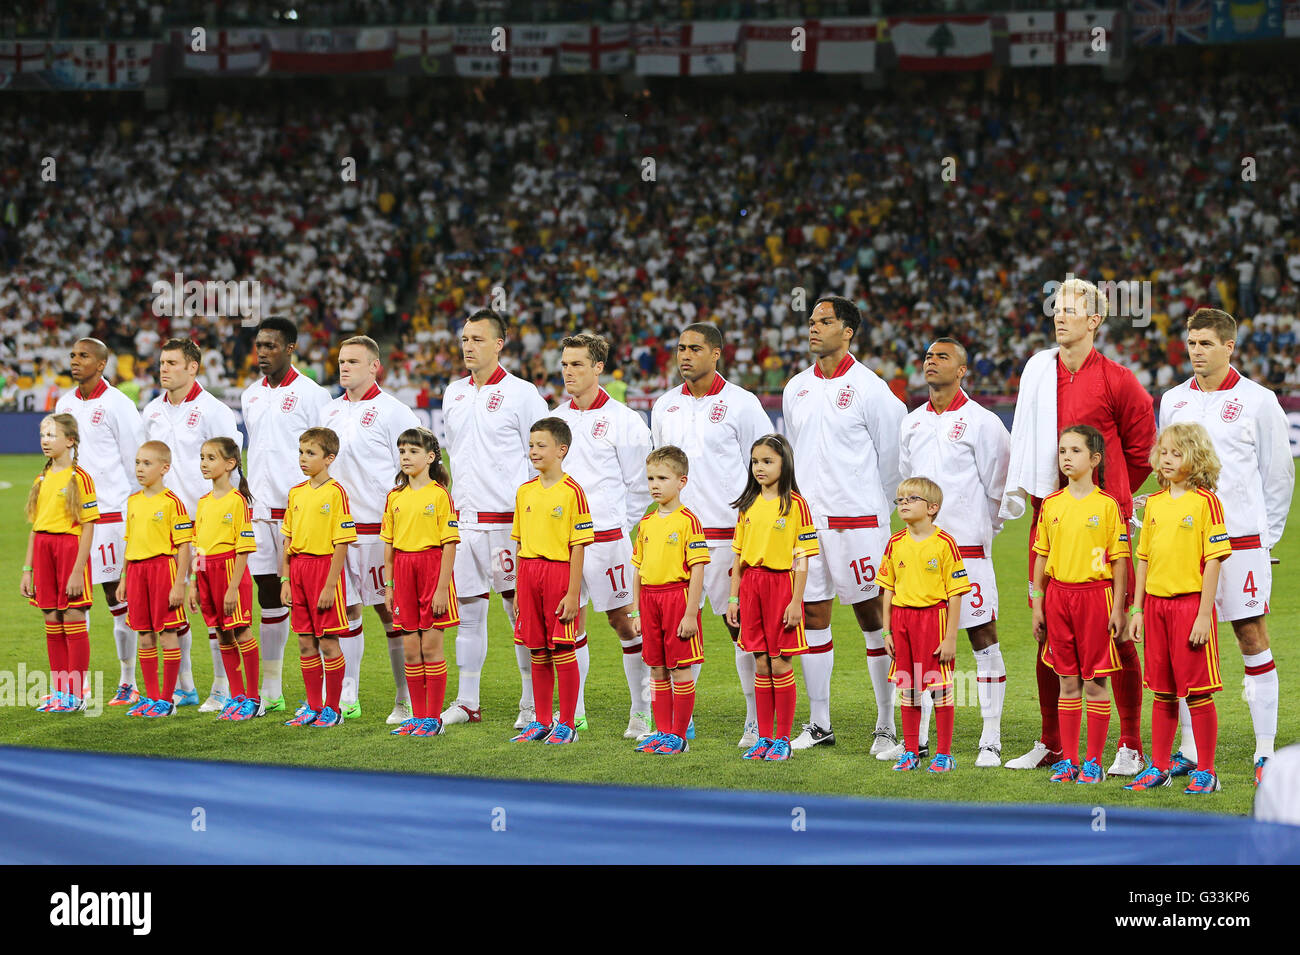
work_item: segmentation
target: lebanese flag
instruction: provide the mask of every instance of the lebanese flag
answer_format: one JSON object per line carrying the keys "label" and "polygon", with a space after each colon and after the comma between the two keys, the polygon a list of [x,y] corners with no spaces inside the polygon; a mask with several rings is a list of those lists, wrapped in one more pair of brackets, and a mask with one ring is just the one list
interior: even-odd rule
{"label": "lebanese flag", "polygon": [[26,72],[38,72],[45,69],[46,57],[51,45],[46,42],[0,42],[0,73],[19,74]]}
{"label": "lebanese flag", "polygon": [[928,71],[952,71],[985,69],[993,66],[993,46],[990,16],[958,16],[950,17],[890,18],[889,25],[899,70]]}
{"label": "lebanese flag", "polygon": [[[1105,65],[1110,62],[1111,50],[1115,41],[1115,11],[1062,11],[1006,13],[1009,47],[1009,62],[1012,67],[1039,66],[1058,64],[1081,65]],[[1099,27],[1106,31],[1106,52],[1095,52],[1092,47],[1093,38],[1092,31]]]}
{"label": "lebanese flag", "polygon": [[593,26],[575,25],[567,28],[560,47],[559,60],[560,71],[564,73],[613,73],[625,71],[631,67],[632,61],[631,30],[629,24],[606,24]]}
{"label": "lebanese flag", "polygon": [[[812,72],[835,73],[874,72],[877,23],[872,19],[835,19],[798,21],[750,23],[745,25],[743,63],[746,72]],[[803,28],[803,51],[793,50],[795,28]]]}
{"label": "lebanese flag", "polygon": [[177,31],[177,38],[184,52],[182,64],[185,69],[194,71],[224,73],[255,73],[266,60],[264,33],[260,31],[220,30],[208,35],[216,39],[215,45],[210,45],[206,51],[193,51],[191,35],[183,31]]}
{"label": "lebanese flag", "polygon": [[640,75],[720,75],[736,73],[736,55],[741,23],[734,21],[657,25],[638,25],[636,44],[636,72]]}

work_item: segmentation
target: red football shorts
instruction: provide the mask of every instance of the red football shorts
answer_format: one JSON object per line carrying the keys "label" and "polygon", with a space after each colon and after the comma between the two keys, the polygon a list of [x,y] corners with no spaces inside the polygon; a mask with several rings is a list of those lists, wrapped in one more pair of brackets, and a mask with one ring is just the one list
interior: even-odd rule
{"label": "red football shorts", "polygon": [[1191,593],[1171,597],[1147,596],[1144,603],[1144,684],[1152,691],[1182,697],[1220,691],[1223,687],[1220,674],[1217,632],[1217,614],[1211,609],[1211,628],[1209,640],[1200,647],[1190,647],[1189,638],[1200,605],[1200,593]]}
{"label": "red football shorts", "polygon": [[937,653],[946,633],[948,614],[947,605],[945,601],[928,607],[916,608],[895,605],[891,607],[890,624],[894,646],[894,658],[889,671],[889,680],[903,689],[926,689],[951,687],[953,683],[952,663],[940,664]]}
{"label": "red football shorts", "polygon": [[1109,619],[1113,606],[1113,581],[1103,580],[1080,583],[1061,583],[1049,578],[1046,587],[1044,611],[1047,634],[1041,659],[1060,676],[1077,676],[1090,680],[1121,670],[1121,664],[1115,644],[1108,632]]}
{"label": "red football shorts", "polygon": [[570,565],[568,561],[557,561],[535,558],[519,558],[516,595],[516,606],[518,613],[515,626],[515,642],[532,650],[571,648],[576,643],[578,618],[563,624],[556,612],[569,587]]}
{"label": "red football shorts", "polygon": [[[1034,570],[1037,555],[1034,550],[1037,529],[1042,500],[1036,497],[1031,499],[1033,503],[1032,520],[1030,525],[1029,536],[1028,573],[1027,604],[1032,610],[1032,597]],[[1132,555],[1132,549],[1135,545],[1131,544],[1129,553],[1125,559],[1128,572],[1126,580],[1130,583],[1126,594],[1125,609],[1129,608],[1133,601],[1132,583],[1135,579],[1135,567]],[[1130,530],[1129,535],[1131,542],[1132,534]]]}
{"label": "red football shorts", "polygon": [[158,555],[147,559],[128,561],[127,602],[127,625],[138,633],[153,633],[178,630],[187,623],[184,605],[173,608],[169,606],[169,594],[177,580],[177,567],[174,555]]}
{"label": "red football shorts", "polygon": [[332,555],[300,554],[290,555],[291,628],[294,633],[318,638],[324,636],[345,637],[350,634],[346,611],[347,603],[346,570],[342,568],[335,586],[333,606],[324,610],[318,609],[318,601],[329,575]]}
{"label": "red football shorts", "polygon": [[236,555],[233,550],[216,554],[202,555],[196,558],[197,591],[200,607],[205,623],[209,629],[229,631],[247,628],[251,625],[252,583],[251,575],[246,566],[239,582],[237,603],[233,614],[227,616],[224,611],[225,596],[233,576]]}
{"label": "red football shorts", "polygon": [[442,564],[443,548],[440,546],[417,552],[395,551],[393,577],[390,583],[393,596],[393,617],[395,629],[405,632],[411,632],[456,627],[460,621],[454,579],[449,583],[449,598],[447,611],[436,618],[431,607]]}
{"label": "red football shorts", "polygon": [[676,632],[685,614],[688,585],[684,582],[660,585],[642,585],[638,605],[641,616],[643,661],[648,666],[673,669],[703,662],[702,627],[702,615],[697,611],[696,621],[697,631],[695,636],[688,640],[681,639]]}
{"label": "red football shorts", "polygon": [[741,649],[753,653],[765,653],[771,656],[793,656],[808,652],[801,606],[799,624],[794,628],[784,628],[782,617],[793,596],[793,572],[788,570],[770,570],[764,567],[746,566],[743,571],[739,591],[740,634],[738,644]]}
{"label": "red football shorts", "polygon": [[[45,612],[88,608],[92,604],[91,561],[86,560],[82,595],[74,600],[68,598],[66,588],[74,566],[80,545],[80,535],[36,532],[34,537],[33,560],[33,582],[35,597],[30,603]],[[93,523],[82,528],[87,533],[91,532]]]}

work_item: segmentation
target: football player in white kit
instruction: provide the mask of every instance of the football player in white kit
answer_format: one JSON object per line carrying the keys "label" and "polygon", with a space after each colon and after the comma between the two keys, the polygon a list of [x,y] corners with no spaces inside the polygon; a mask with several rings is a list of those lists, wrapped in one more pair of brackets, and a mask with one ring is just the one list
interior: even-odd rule
{"label": "football player in white kit", "polygon": [[[508,373],[499,363],[507,329],[507,319],[491,309],[479,309],[466,318],[461,334],[462,353],[469,375],[448,384],[443,397],[443,419],[461,540],[456,550],[454,573],[461,618],[456,639],[456,659],[459,675],[456,701],[442,713],[444,725],[481,721],[480,680],[487,653],[487,619],[490,592],[501,594],[508,620],[513,622],[516,569],[515,543],[510,539],[516,490],[532,475],[527,454],[530,426],[550,413],[535,384]],[[533,720],[531,656],[526,646],[513,646],[522,683],[516,728],[523,729]]]}
{"label": "football player in white kit", "polygon": [[299,332],[293,322],[284,317],[269,317],[259,324],[253,344],[261,377],[253,381],[240,396],[245,428],[248,435],[248,483],[253,499],[253,527],[257,550],[249,555],[248,567],[256,586],[260,610],[261,678],[260,696],[267,712],[285,710],[281,679],[284,651],[289,635],[289,608],[282,605],[279,571],[283,548],[282,522],[289,489],[303,478],[291,449],[296,448],[302,431],[315,425],[324,406],[331,400],[328,391],[310,378],[297,372],[292,363]]}
{"label": "football player in white kit", "polygon": [[[1279,683],[1265,619],[1269,611],[1272,576],[1270,552],[1283,534],[1294,490],[1295,476],[1287,420],[1274,392],[1243,376],[1230,364],[1236,341],[1236,321],[1218,309],[1200,308],[1188,319],[1187,348],[1195,376],[1163,394],[1159,410],[1159,429],[1180,421],[1200,422],[1207,428],[1222,467],[1216,494],[1221,502],[1233,554],[1222,563],[1216,599],[1218,619],[1231,622],[1244,663],[1244,693],[1254,727],[1256,786],[1267,760],[1273,755],[1277,724]],[[1196,768],[1196,751],[1187,704],[1180,700],[1181,746],[1171,765],[1175,776]]]}
{"label": "football player in white kit", "polygon": [[576,717],[578,731],[587,730],[584,693],[589,661],[585,623],[588,598],[596,612],[604,612],[621,645],[625,675],[630,696],[629,722],[623,738],[636,739],[649,734],[649,672],[641,656],[641,639],[630,616],[633,574],[631,536],[651,502],[644,463],[651,446],[650,430],[637,412],[610,397],[598,382],[609,353],[609,343],[600,335],[582,334],[562,340],[561,368],[568,397],[551,412],[569,425],[573,439],[564,461],[564,470],[583,488],[590,506],[596,541],[585,549],[583,568],[583,591],[575,649],[581,674]]}
{"label": "football player in white kit", "polygon": [[[740,632],[725,623],[734,555],[731,550],[737,517],[731,504],[744,490],[749,472],[751,447],[758,438],[772,431],[771,420],[755,395],[730,382],[716,372],[724,340],[714,324],[695,323],[680,330],[677,348],[677,363],[684,385],[667,391],[654,402],[651,420],[651,436],[655,448],[671,445],[681,448],[688,457],[692,477],[681,493],[681,500],[702,522],[711,557],[704,570],[704,590],[714,613],[727,627],[734,645]],[[755,656],[736,647],[733,655],[746,705],[746,717],[738,747],[748,750],[758,739],[754,692]]]}
{"label": "football player in white kit", "polygon": [[110,353],[104,342],[87,337],[76,342],[70,352],[70,371],[76,386],[58,399],[55,412],[71,414],[77,421],[81,438],[79,463],[92,477],[101,510],[99,519],[94,525],[94,537],[90,554],[92,584],[101,584],[105,601],[113,620],[113,634],[120,666],[119,687],[108,705],[133,705],[139,698],[134,686],[136,657],[136,634],[127,626],[125,592],[118,597],[117,588],[124,562],[123,513],[128,495],[139,489],[135,480],[134,463],[136,449],[146,439],[138,409],[124,393],[104,381],[103,374]]}
{"label": "football player in white kit", "polygon": [[[984,722],[975,763],[976,767],[1000,767],[1000,725],[1006,686],[1006,670],[997,636],[998,595],[991,546],[1003,523],[999,513],[1007,476],[1010,451],[1010,433],[997,415],[972,401],[960,386],[967,371],[967,350],[955,339],[944,337],[931,344],[925,354],[924,373],[929,389],[929,402],[906,415],[901,424],[899,466],[903,479],[925,476],[937,483],[943,492],[943,507],[935,521],[956,540],[972,588],[963,598],[958,626],[966,629],[976,662],[977,692]],[[921,743],[925,749],[933,700],[923,693]],[[877,755],[878,760],[897,759],[903,752],[899,747]]]}
{"label": "football player in white kit", "polygon": [[798,483],[812,511],[821,552],[810,560],[804,603],[808,652],[800,657],[810,704],[810,725],[790,744],[794,750],[834,742],[829,703],[833,656],[830,600],[837,595],[842,605],[851,605],[866,643],[868,668],[876,698],[877,716],[871,751],[873,755],[897,745],[889,658],[884,645],[880,588],[874,581],[889,537],[892,502],[898,483],[899,429],[907,409],[885,382],[848,352],[862,319],[856,304],[845,298],[831,295],[818,299],[809,318],[809,348],[816,362],[787,382],[783,395],[784,425],[794,451]]}
{"label": "football player in white kit", "polygon": [[[141,411],[146,440],[158,440],[167,445],[172,454],[172,464],[164,479],[165,486],[180,498],[192,518],[199,498],[211,490],[211,482],[203,477],[200,466],[200,453],[203,443],[213,437],[227,436],[241,449],[244,442],[234,412],[196,381],[203,353],[192,340],[173,338],[162,345],[159,360],[159,382],[163,392]],[[191,660],[192,634],[187,624],[180,634],[181,666],[174,702],[176,706],[199,704],[193,676]],[[226,702],[227,682],[216,630],[208,631],[214,678],[209,696],[199,707],[199,712],[218,712]]]}
{"label": "football player in white kit", "polygon": [[338,357],[339,383],[345,392],[321,408],[316,424],[332,429],[339,436],[340,448],[330,473],[348,493],[358,541],[349,547],[346,563],[349,635],[339,641],[345,660],[345,672],[340,702],[344,719],[360,718],[359,681],[364,649],[363,607],[372,606],[385,629],[388,655],[396,689],[394,706],[385,722],[397,725],[411,717],[402,635],[393,630],[392,617],[384,603],[385,588],[384,571],[385,546],[380,536],[383,507],[400,468],[396,439],[405,430],[421,426],[413,411],[377,385],[381,364],[378,344],[367,336],[354,336],[341,342]]}

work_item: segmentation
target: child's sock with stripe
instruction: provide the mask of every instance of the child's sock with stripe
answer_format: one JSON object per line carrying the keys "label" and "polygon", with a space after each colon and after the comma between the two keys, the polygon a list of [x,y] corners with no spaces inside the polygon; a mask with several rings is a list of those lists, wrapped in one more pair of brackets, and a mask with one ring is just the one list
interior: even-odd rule
{"label": "child's sock with stripe", "polygon": [[1100,764],[1104,758],[1111,717],[1111,704],[1109,700],[1091,700],[1086,702],[1087,724],[1087,737],[1086,760],[1094,760]]}
{"label": "child's sock with stripe", "polygon": [[560,713],[560,720],[572,728],[574,723],[580,678],[575,650],[570,649],[554,653],[553,658],[558,686]]}
{"label": "child's sock with stripe", "polygon": [[1151,728],[1151,765],[1163,771],[1169,771],[1173,747],[1173,740],[1179,721],[1179,708],[1177,699],[1167,694],[1155,694],[1152,705]]}
{"label": "child's sock with stripe", "polygon": [[[429,717],[440,717],[445,703],[446,690],[448,677],[448,668],[446,660],[434,662],[424,661],[426,703],[425,701],[426,712]],[[412,695],[412,702],[416,699]]]}
{"label": "child's sock with stripe", "polygon": [[428,695],[426,683],[427,679],[425,663],[421,661],[404,663],[404,676],[408,691],[412,712],[412,719],[424,719],[431,715],[438,715],[441,711],[436,714],[430,714],[427,702]]}
{"label": "child's sock with stripe", "polygon": [[934,713],[937,738],[936,743],[935,755],[952,755],[952,743],[955,720],[955,696],[949,688],[940,698],[934,701]]}
{"label": "child's sock with stripe", "polygon": [[651,684],[653,717],[656,731],[662,733],[672,733],[674,707],[673,688],[667,679],[662,680],[652,677]]}
{"label": "child's sock with stripe", "polygon": [[300,664],[308,707],[318,713],[323,707],[323,663],[320,654],[315,654],[300,656]]}
{"label": "child's sock with stripe", "polygon": [[918,753],[920,728],[922,716],[922,709],[920,705],[904,702],[901,707],[901,713],[903,732],[904,751],[914,753]]}
{"label": "child's sock with stripe", "polygon": [[164,647],[162,651],[163,667],[163,676],[161,689],[163,701],[171,703],[180,676],[182,653],[179,647],[169,648]]}
{"label": "child's sock with stripe", "polygon": [[756,713],[759,737],[763,739],[772,739],[775,716],[775,700],[773,686],[773,679],[771,675],[758,673],[755,677],[754,685]]}
{"label": "child's sock with stripe", "polygon": [[241,663],[241,669],[244,682],[243,692],[249,698],[258,700],[260,673],[260,650],[258,640],[250,631],[249,635],[242,641],[237,642]]}
{"label": "child's sock with stripe", "polygon": [[535,721],[549,727],[553,721],[553,699],[555,676],[553,664],[548,654],[543,651],[531,653],[531,671],[535,717]]}
{"label": "child's sock with stripe", "polygon": [[671,683],[672,714],[672,733],[685,740],[687,729],[693,714],[696,692],[696,682],[692,680]]}
{"label": "child's sock with stripe", "polygon": [[141,675],[141,681],[144,688],[144,695],[147,699],[156,700],[160,698],[159,667],[159,647],[157,645],[148,648],[139,647],[137,653]]}
{"label": "child's sock with stripe", "polygon": [[243,675],[240,668],[241,660],[239,647],[235,642],[220,644],[221,662],[227,678],[229,690],[229,696],[233,698],[238,696],[245,695]]}
{"label": "child's sock with stripe", "polygon": [[340,708],[340,701],[346,664],[345,658],[341,654],[337,657],[324,659],[323,664],[325,692],[325,706],[338,712]]}
{"label": "child's sock with stripe", "polygon": [[84,697],[84,683],[89,665],[90,649],[87,621],[83,619],[79,621],[64,621],[63,627],[68,656],[67,668],[68,672],[66,691],[79,699]]}
{"label": "child's sock with stripe", "polygon": [[47,621],[44,626],[46,638],[50,672],[50,693],[66,692],[68,665],[68,650],[64,630],[64,625],[61,621],[51,622]]}
{"label": "child's sock with stripe", "polygon": [[1064,758],[1079,766],[1079,747],[1083,710],[1083,698],[1071,698],[1059,697],[1057,708],[1059,731],[1059,743]]}
{"label": "child's sock with stripe", "polygon": [[1212,697],[1207,694],[1197,700],[1189,700],[1188,705],[1192,720],[1193,731],[1198,751],[1197,770],[1216,773],[1215,762],[1218,728],[1217,711]]}
{"label": "child's sock with stripe", "polygon": [[777,739],[789,739],[792,729],[797,699],[796,683],[794,674],[792,670],[783,675],[772,677],[775,714],[775,731]]}

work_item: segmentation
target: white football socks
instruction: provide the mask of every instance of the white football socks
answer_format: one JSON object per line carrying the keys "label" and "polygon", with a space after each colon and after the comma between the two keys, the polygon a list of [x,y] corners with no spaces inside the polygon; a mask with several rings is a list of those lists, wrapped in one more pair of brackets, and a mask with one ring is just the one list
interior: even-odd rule
{"label": "white football socks", "polygon": [[[178,677],[177,687],[178,691],[190,692],[196,689],[192,671],[191,653],[193,634],[187,623],[181,629],[178,634],[178,639],[181,652],[180,671]],[[161,644],[159,644],[159,657],[162,658]]]}
{"label": "white football socks", "polygon": [[209,630],[208,635],[210,643],[210,652],[213,664],[213,670],[214,676],[210,696],[228,696],[228,680],[226,676],[218,635],[215,630]]}
{"label": "white football socks", "polygon": [[261,659],[261,699],[268,701],[280,699],[283,695],[282,678],[283,660],[290,629],[289,610],[285,608],[272,608],[263,612],[259,628],[259,636]]}
{"label": "white football socks", "polygon": [[135,671],[136,667],[137,635],[126,623],[126,603],[111,605],[109,609],[112,616],[114,641],[120,665],[120,684],[134,685],[136,681]]}
{"label": "white football socks", "polygon": [[832,639],[831,628],[805,630],[810,651],[799,656],[806,689],[809,700],[810,722],[828,732],[832,727],[830,717],[830,686],[834,660],[834,649],[814,653],[817,648],[830,644]]}
{"label": "white football socks", "polygon": [[1006,692],[1006,670],[999,643],[995,643],[988,647],[974,652],[977,680],[977,691],[983,723],[980,745],[1000,745],[1000,724]]}
{"label": "white football socks", "polygon": [[404,639],[401,631],[392,631],[387,636],[387,648],[396,689],[395,694],[395,702],[406,702],[409,706],[410,702],[409,690],[405,676],[405,662]]}
{"label": "white football socks", "polygon": [[1180,753],[1189,760],[1195,763],[1199,757],[1191,721],[1190,711],[1185,698],[1178,700],[1179,708],[1180,741],[1176,751]]}
{"label": "white football socks", "polygon": [[586,640],[586,633],[578,635],[575,642],[581,645],[576,647],[575,653],[580,679],[575,714],[575,718],[585,716],[585,686],[590,665],[589,646]]}
{"label": "white football socks", "polygon": [[461,600],[459,606],[461,620],[457,632],[455,643],[458,683],[456,701],[471,710],[480,708],[479,689],[482,668],[486,659],[488,598],[484,597],[476,597]]}
{"label": "white football socks", "polygon": [[[1279,679],[1270,649],[1266,649],[1259,654],[1243,655],[1243,662],[1247,671],[1243,680],[1244,692],[1248,705],[1256,739],[1254,759],[1271,758],[1274,754],[1274,744],[1277,731],[1279,691]],[[1250,669],[1268,667],[1263,672],[1249,673]]]}
{"label": "white football socks", "polygon": [[891,659],[885,648],[882,629],[862,632],[868,653],[867,662],[876,702],[877,710],[876,729],[887,730],[892,733],[896,733],[893,686],[888,677],[891,664]]}
{"label": "white football socks", "polygon": [[620,639],[623,655],[623,667],[627,684],[629,689],[630,703],[629,716],[639,713],[645,714],[649,712],[650,705],[644,694],[644,688],[648,675],[648,669],[645,665],[641,653],[642,640],[639,636],[626,640]]}
{"label": "white football socks", "polygon": [[359,701],[359,679],[364,650],[364,638],[363,619],[360,615],[347,621],[349,629],[354,635],[340,638],[339,642],[344,661],[344,675],[339,704],[346,706]]}
{"label": "white football socks", "polygon": [[734,647],[735,665],[746,704],[746,724],[756,722],[756,706],[754,685],[756,673],[756,662],[753,654],[743,650],[738,645]]}

